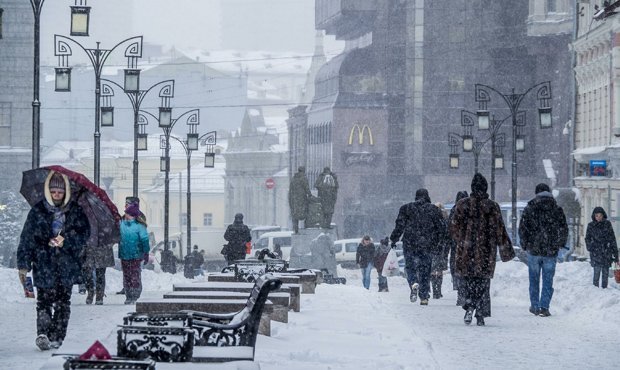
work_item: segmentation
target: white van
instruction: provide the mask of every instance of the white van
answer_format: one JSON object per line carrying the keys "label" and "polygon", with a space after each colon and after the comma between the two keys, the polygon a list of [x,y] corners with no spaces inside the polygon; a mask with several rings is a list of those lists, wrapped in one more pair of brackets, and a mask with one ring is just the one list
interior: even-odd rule
{"label": "white van", "polygon": [[277,231],[273,232],[269,232],[263,233],[255,242],[254,240],[253,248],[251,252],[251,256],[255,258],[261,249],[267,248],[271,251],[273,251],[275,244],[279,244],[281,248],[282,252],[282,258],[287,261],[290,259],[290,254],[292,246],[292,239],[293,231]]}
{"label": "white van", "polygon": [[336,240],[334,243],[334,246],[336,261],[344,267],[355,267],[356,263],[356,259],[357,247],[361,243],[362,237],[356,238]]}

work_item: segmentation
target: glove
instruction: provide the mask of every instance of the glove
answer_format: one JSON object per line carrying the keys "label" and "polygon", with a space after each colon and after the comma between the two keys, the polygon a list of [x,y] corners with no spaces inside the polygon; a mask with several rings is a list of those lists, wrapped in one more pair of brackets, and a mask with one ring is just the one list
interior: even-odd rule
{"label": "glove", "polygon": [[20,281],[25,281],[28,270],[26,269],[19,269],[18,273]]}
{"label": "glove", "polygon": [[393,249],[397,247],[397,244],[394,242],[391,243],[391,248]]}
{"label": "glove", "polygon": [[148,264],[149,262],[149,255],[148,253],[144,253],[143,258],[143,260],[144,264]]}

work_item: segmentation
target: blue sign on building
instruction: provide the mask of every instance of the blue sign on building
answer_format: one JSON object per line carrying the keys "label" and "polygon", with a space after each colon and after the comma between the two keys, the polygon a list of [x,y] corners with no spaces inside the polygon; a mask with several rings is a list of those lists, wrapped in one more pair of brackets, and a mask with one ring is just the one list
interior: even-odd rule
{"label": "blue sign on building", "polygon": [[590,160],[589,162],[590,176],[606,176],[606,172],[607,162],[606,160]]}

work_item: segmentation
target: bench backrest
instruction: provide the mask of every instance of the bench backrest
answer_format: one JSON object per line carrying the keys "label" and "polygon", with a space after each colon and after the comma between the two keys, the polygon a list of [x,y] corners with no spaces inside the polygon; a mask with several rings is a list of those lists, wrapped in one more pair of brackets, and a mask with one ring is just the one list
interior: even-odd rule
{"label": "bench backrest", "polygon": [[266,274],[259,277],[256,281],[255,285],[247,302],[245,311],[249,312],[248,321],[246,324],[248,333],[247,338],[247,343],[241,343],[244,345],[254,346],[263,309],[269,293],[272,291],[280,288],[283,282],[270,274]]}
{"label": "bench backrest", "polygon": [[[232,267],[233,272],[234,270],[236,280],[242,282],[256,282],[259,277],[267,273],[282,272],[287,272],[288,265],[286,261],[278,259],[266,259],[264,260],[251,260],[237,261]],[[230,267],[229,265],[228,271],[230,271]]]}

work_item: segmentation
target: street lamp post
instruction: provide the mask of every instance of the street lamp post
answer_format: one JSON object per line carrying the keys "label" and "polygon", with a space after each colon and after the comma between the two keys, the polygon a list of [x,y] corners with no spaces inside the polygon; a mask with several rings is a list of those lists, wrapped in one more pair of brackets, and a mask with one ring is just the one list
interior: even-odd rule
{"label": "street lamp post", "polygon": [[[160,159],[160,171],[165,172],[164,189],[164,250],[168,252],[169,246],[169,192],[170,152],[170,135],[172,130],[175,125],[182,117],[186,117],[186,123],[190,128],[190,132],[195,132],[193,126],[200,125],[200,110],[196,109],[188,110],[175,119],[172,118],[172,108],[168,106],[163,106],[159,108],[159,118],[146,111],[140,109],[141,120],[148,120],[147,116],[154,118],[162,129],[164,133],[161,138],[160,143],[160,147],[163,151],[163,155]],[[164,270],[164,265],[161,269]],[[167,270],[167,272],[172,270]]]}
{"label": "street lamp post", "polygon": [[[127,59],[127,69],[125,69],[125,91],[132,91],[139,90],[139,74],[140,70],[136,69],[137,65],[137,60],[142,57],[142,46],[143,36],[137,36],[128,38],[120,42],[110,49],[104,49],[100,48],[100,42],[96,42],[96,48],[86,48],[75,40],[69,37],[55,34],[54,37],[54,54],[58,57],[59,65],[56,69],[56,76],[55,91],[66,92],[71,91],[71,69],[69,66],[69,58],[72,54],[71,44],[75,44],[86,53],[94,69],[95,75],[95,121],[94,144],[94,182],[98,187],[100,183],[100,121],[101,117],[100,112],[100,104],[101,90],[100,90],[102,70],[111,53],[119,46],[126,44],[125,55]],[[72,35],[87,35],[88,25],[88,15],[84,20],[84,13],[76,13],[77,18],[72,21]],[[81,31],[84,27],[86,31]]]}
{"label": "street lamp post", "polygon": [[110,83],[123,90],[131,102],[133,111],[134,132],[133,139],[134,143],[133,150],[133,165],[132,169],[133,175],[133,196],[138,198],[138,177],[139,171],[138,150],[147,150],[147,146],[146,142],[147,138],[145,134],[140,132],[140,128],[145,126],[140,124],[140,107],[144,99],[149,92],[157,86],[162,86],[158,93],[161,100],[161,105],[165,106],[169,105],[169,100],[174,97],[174,80],[167,80],[161,81],[144,90],[137,89],[135,90],[127,90],[116,82],[106,79],[101,79],[101,94],[103,106],[101,108],[101,126],[113,126],[113,108],[111,105],[111,99],[114,94],[114,90]]}
{"label": "street lamp post", "polygon": [[41,13],[45,0],[30,0],[33,11],[34,19],[34,57],[33,80],[32,122],[32,168],[38,168],[40,165],[40,104],[39,98],[40,88],[40,19]]}
{"label": "street lamp post", "polygon": [[187,162],[187,179],[186,202],[187,214],[186,219],[187,237],[187,241],[186,245],[187,255],[191,254],[191,223],[192,225],[191,216],[191,162],[192,152],[198,149],[198,143],[202,146],[207,146],[207,151],[205,154],[204,168],[213,168],[215,154],[213,149],[217,141],[216,131],[212,131],[199,136],[196,125],[192,125],[185,141],[173,136],[169,137],[180,143],[185,151]]}
{"label": "street lamp post", "polygon": [[[458,148],[462,145],[462,152],[471,152],[474,156],[474,173],[479,172],[479,157],[483,149],[487,143],[491,142],[491,198],[495,200],[495,173],[496,169],[504,169],[504,164],[502,151],[505,144],[505,134],[499,132],[502,125],[510,116],[508,116],[501,120],[497,120],[493,117],[486,119],[484,123],[479,125],[477,133],[489,130],[488,136],[483,141],[473,136],[473,129],[476,118],[476,113],[465,110],[462,110],[460,123],[463,128],[463,135],[450,132],[448,142],[451,148],[450,157],[450,168],[455,169],[459,168],[459,159]],[[525,112],[519,111],[517,121],[520,122],[525,122]]]}
{"label": "street lamp post", "polygon": [[491,101],[491,91],[500,96],[510,110],[510,116],[512,119],[512,180],[511,199],[512,203],[511,220],[511,233],[512,241],[516,242],[517,223],[517,151],[524,151],[524,139],[523,128],[525,121],[521,124],[518,119],[519,112],[519,108],[525,97],[532,91],[537,90],[536,97],[539,103],[539,119],[540,127],[543,129],[552,127],[552,121],[550,101],[552,97],[550,80],[530,86],[524,93],[515,93],[513,88],[511,94],[504,94],[491,86],[480,84],[475,84],[475,101],[479,103],[478,118],[478,124],[484,126],[488,116],[487,104]]}

